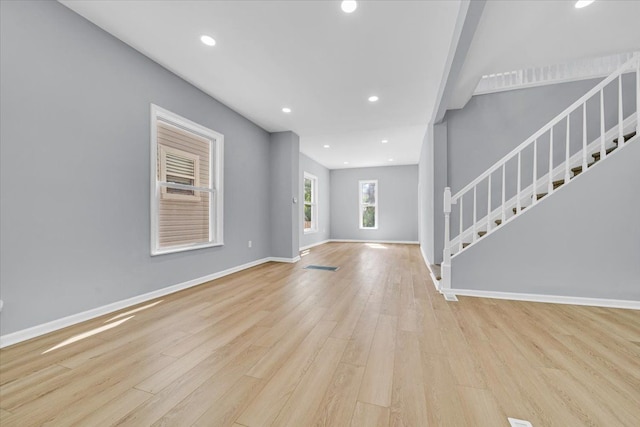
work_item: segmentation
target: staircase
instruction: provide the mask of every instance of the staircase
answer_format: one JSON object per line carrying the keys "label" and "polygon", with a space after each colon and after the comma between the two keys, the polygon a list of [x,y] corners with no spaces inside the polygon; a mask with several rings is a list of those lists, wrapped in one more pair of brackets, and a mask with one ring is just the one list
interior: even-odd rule
{"label": "staircase", "polygon": [[640,55],[636,55],[610,75],[473,181],[453,195],[447,186],[444,193],[445,236],[443,258],[438,287],[447,300],[455,300],[455,291],[451,285],[451,259],[465,251],[472,250],[479,240],[486,239],[495,232],[506,232],[503,228],[506,223],[517,220],[520,215],[546,200],[578,177],[610,156],[620,152],[626,145],[637,143],[640,129]]}

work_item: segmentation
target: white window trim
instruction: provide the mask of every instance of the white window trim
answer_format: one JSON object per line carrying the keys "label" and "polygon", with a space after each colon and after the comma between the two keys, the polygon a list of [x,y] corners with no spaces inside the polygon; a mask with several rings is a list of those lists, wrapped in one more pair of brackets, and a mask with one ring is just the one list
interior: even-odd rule
{"label": "white window trim", "polygon": [[[365,230],[374,230],[378,229],[379,225],[379,210],[378,187],[378,180],[359,180],[358,185],[358,197],[359,201],[358,220],[359,228]],[[374,195],[375,199],[375,203],[371,204],[364,204],[362,200],[362,185],[367,183],[371,183],[375,184],[375,191]],[[364,227],[363,225],[362,216],[364,208],[368,206],[375,206],[375,227]]]}
{"label": "white window trim", "polygon": [[[153,256],[224,245],[223,232],[223,183],[224,135],[223,135],[151,103],[150,138],[150,208],[150,225],[151,229],[150,238],[151,255]],[[173,246],[166,248],[160,248],[158,238],[158,212],[160,196],[163,187],[193,189],[193,187],[178,184],[162,183],[158,181],[157,158],[158,154],[157,133],[157,123],[159,119],[211,140],[209,178],[210,188],[194,187],[199,191],[209,192],[209,242]]]}
{"label": "white window trim", "polygon": [[302,210],[302,216],[303,228],[304,234],[310,234],[317,233],[319,229],[318,206],[318,187],[319,185],[317,177],[307,172],[304,172],[304,179],[310,179],[312,182],[312,190],[311,194],[312,196],[310,206],[311,204],[312,222],[312,227],[308,229],[304,228],[304,207],[309,203],[305,202],[304,195],[305,188],[303,179]]}

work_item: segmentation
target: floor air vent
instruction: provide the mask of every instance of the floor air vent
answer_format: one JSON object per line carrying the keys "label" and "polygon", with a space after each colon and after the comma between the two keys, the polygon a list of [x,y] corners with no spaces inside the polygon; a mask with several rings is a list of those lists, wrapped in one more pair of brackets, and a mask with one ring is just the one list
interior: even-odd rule
{"label": "floor air vent", "polygon": [[329,271],[336,271],[340,268],[338,267],[327,266],[313,265],[309,265],[303,268],[307,269],[311,269]]}
{"label": "floor air vent", "polygon": [[511,418],[508,418],[508,420],[510,424],[511,427],[533,427],[531,423],[528,421]]}

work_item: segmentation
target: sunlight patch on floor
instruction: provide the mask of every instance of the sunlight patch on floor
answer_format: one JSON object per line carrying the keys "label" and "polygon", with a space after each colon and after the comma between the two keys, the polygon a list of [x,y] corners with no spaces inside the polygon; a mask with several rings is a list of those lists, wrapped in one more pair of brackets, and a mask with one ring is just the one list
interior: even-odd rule
{"label": "sunlight patch on floor", "polygon": [[115,316],[109,319],[102,323],[107,323],[112,321],[126,316],[152,307],[155,306],[160,303],[164,300],[160,300],[153,303],[137,308]]}
{"label": "sunlight patch on floor", "polygon": [[81,340],[95,335],[118,326],[136,316],[134,315],[123,319],[94,329],[77,335],[70,338],[41,353],[43,355],[52,351],[63,347]]}

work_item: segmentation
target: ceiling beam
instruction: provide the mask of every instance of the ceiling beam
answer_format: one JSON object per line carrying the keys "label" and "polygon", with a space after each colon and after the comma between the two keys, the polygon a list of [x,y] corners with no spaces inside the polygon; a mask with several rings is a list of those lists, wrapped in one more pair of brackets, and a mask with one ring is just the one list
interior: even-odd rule
{"label": "ceiling beam", "polygon": [[461,70],[463,66],[487,0],[463,0],[461,4],[445,67],[439,88],[438,95],[432,118],[431,123],[436,124],[442,121],[446,112],[456,83]]}

